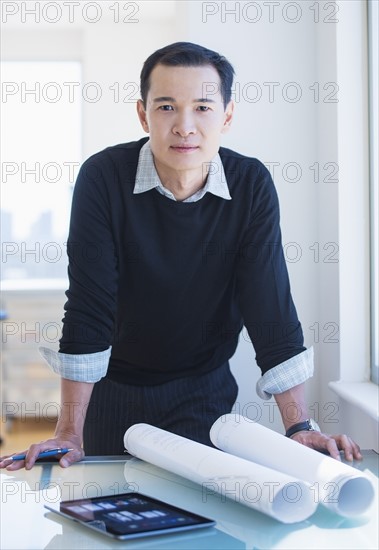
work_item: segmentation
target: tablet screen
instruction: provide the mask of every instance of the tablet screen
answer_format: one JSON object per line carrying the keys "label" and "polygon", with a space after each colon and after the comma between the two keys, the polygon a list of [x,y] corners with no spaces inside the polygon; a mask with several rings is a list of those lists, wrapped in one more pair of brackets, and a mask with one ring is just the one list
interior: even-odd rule
{"label": "tablet screen", "polygon": [[127,493],[124,494],[68,501],[62,501],[57,509],[47,506],[47,508],[60,514],[82,522],[92,528],[119,538],[131,538],[164,532],[194,529],[195,528],[212,526],[216,522],[173,506],[169,504],[138,493]]}

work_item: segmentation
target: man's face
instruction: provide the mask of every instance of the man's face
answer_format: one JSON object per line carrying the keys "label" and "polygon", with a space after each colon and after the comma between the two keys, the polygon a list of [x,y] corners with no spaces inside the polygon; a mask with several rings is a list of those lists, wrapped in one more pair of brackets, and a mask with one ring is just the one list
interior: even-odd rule
{"label": "man's face", "polygon": [[205,163],[209,162],[217,153],[220,145],[221,136],[228,128],[232,119],[233,103],[229,103],[225,110],[220,90],[220,79],[218,73],[212,66],[188,67],[172,67],[158,64],[153,70],[150,76],[150,87],[147,97],[145,109],[141,100],[137,103],[137,111],[144,130],[150,134],[150,143],[157,170],[166,174],[198,170],[203,170]]}

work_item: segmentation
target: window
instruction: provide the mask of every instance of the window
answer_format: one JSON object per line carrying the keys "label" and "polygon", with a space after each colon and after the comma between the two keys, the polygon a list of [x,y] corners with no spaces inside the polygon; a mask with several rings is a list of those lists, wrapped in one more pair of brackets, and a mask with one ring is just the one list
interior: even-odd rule
{"label": "window", "polygon": [[46,288],[51,280],[62,280],[62,286],[66,286],[67,261],[66,242],[72,191],[81,159],[81,95],[76,91],[81,89],[81,67],[79,62],[12,62],[2,62],[2,103],[1,107],[3,126],[1,220],[2,239],[1,260],[1,277],[4,289],[28,283],[28,287]]}
{"label": "window", "polygon": [[370,1],[368,5],[369,68],[369,90],[370,100],[369,105],[370,117],[370,185],[371,189],[370,198],[371,215],[370,220],[371,246],[371,324],[372,328],[371,367],[371,380],[377,384],[379,383],[379,189],[378,162],[379,140],[378,131],[379,109],[379,57],[378,53],[379,49],[379,6],[377,2]]}

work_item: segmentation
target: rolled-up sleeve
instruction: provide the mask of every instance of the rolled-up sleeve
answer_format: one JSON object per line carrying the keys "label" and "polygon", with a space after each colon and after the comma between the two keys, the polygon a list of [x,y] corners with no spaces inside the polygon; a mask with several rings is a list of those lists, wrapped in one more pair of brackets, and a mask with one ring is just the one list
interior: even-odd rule
{"label": "rolled-up sleeve", "polygon": [[80,382],[95,383],[105,376],[107,371],[109,360],[111,353],[111,346],[106,350],[100,352],[88,354],[67,354],[55,351],[45,347],[39,347],[39,352],[54,372],[63,378]]}
{"label": "rolled-up sleeve", "polygon": [[269,400],[273,395],[282,393],[304,382],[308,379],[313,376],[314,367],[313,354],[313,348],[311,347],[303,352],[274,367],[265,373],[258,381],[256,387],[257,394],[264,400]]}

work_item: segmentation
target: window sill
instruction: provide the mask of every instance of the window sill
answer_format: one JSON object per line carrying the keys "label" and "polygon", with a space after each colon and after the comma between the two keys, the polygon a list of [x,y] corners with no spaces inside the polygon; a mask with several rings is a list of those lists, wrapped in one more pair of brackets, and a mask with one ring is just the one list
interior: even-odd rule
{"label": "window sill", "polygon": [[1,288],[2,292],[19,292],[23,291],[28,292],[41,292],[61,290],[65,291],[68,287],[68,279],[64,278],[56,279],[50,278],[52,279],[23,279],[5,280],[1,281]]}
{"label": "window sill", "polygon": [[376,422],[379,423],[379,412],[378,408],[379,400],[379,389],[377,385],[371,382],[354,382],[334,381],[329,383],[329,387],[342,399],[368,416]]}

